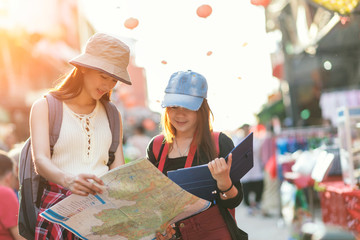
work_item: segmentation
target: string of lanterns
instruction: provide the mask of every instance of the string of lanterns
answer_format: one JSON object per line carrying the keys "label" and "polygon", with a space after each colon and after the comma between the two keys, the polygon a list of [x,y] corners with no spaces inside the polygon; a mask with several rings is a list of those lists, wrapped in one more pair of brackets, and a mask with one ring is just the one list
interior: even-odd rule
{"label": "string of lanterns", "polygon": [[[211,6],[207,4],[202,4],[204,5],[199,6],[196,11],[197,16],[201,18],[205,18],[209,17],[212,13],[212,8]],[[132,30],[136,28],[139,24],[139,20],[136,18],[131,17],[127,19],[126,19],[124,23],[124,26],[128,29]],[[251,0],[251,3],[255,5],[260,5],[265,6],[269,4],[271,0]],[[214,53],[212,51],[208,51],[205,55],[210,56]],[[163,60],[160,62],[164,65],[168,64],[166,60]]]}

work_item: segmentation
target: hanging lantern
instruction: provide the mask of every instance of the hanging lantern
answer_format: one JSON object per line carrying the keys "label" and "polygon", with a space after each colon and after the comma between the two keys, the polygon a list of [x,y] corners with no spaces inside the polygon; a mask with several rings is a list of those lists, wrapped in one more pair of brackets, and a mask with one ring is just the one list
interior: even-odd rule
{"label": "hanging lantern", "polygon": [[129,18],[124,22],[124,26],[127,28],[132,30],[133,29],[137,27],[139,23],[138,19],[134,18]]}
{"label": "hanging lantern", "polygon": [[255,5],[256,6],[261,6],[266,7],[270,4],[271,0],[251,0],[251,4]]}
{"label": "hanging lantern", "polygon": [[212,55],[212,51],[208,51],[207,54],[207,56],[211,56]]}
{"label": "hanging lantern", "polygon": [[199,6],[196,12],[199,17],[206,18],[210,15],[211,15],[212,11],[212,10],[211,6],[204,4],[205,5],[201,5],[200,8]]}

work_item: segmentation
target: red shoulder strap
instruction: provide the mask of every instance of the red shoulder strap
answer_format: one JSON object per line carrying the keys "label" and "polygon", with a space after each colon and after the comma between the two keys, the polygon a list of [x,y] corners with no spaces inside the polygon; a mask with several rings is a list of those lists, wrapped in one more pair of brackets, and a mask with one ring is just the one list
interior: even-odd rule
{"label": "red shoulder strap", "polygon": [[[156,159],[158,159],[161,147],[163,143],[164,136],[163,135],[159,135],[155,137],[153,144],[153,152]],[[159,161],[158,169],[162,172],[164,167],[169,147],[169,144],[165,143],[165,145],[162,152],[161,157]],[[196,150],[196,145],[192,142],[191,146],[187,159],[185,166],[185,168],[193,166],[192,165],[192,161],[194,157]],[[214,143],[216,148],[216,153],[218,157],[220,151],[219,146],[219,138],[220,132],[213,132],[212,135]]]}
{"label": "red shoulder strap", "polygon": [[186,168],[191,167],[194,159],[195,154],[197,149],[197,145],[195,143],[195,139],[194,137],[191,143],[190,149],[186,160],[185,165],[184,167]]}
{"label": "red shoulder strap", "polygon": [[165,143],[161,156],[160,161],[158,167],[158,168],[162,173],[164,168],[164,167],[167,156],[168,151],[169,147],[169,144],[167,143]]}
{"label": "red shoulder strap", "polygon": [[152,149],[156,159],[158,159],[158,158],[162,144],[163,143],[164,135],[160,134],[161,135],[157,135],[154,140],[153,143]]}
{"label": "red shoulder strap", "polygon": [[218,157],[220,152],[219,145],[219,138],[220,132],[212,132],[212,135],[213,139],[216,149],[216,154]]}
{"label": "red shoulder strap", "polygon": [[[153,144],[153,150],[154,156],[158,159],[161,147],[161,146],[163,143],[164,136],[163,135],[159,135],[155,137]],[[169,149],[169,145],[166,141],[162,152],[160,158],[158,168],[162,173],[163,171],[167,155]],[[193,160],[197,147],[194,143],[194,138],[190,148],[185,165],[185,168],[193,166],[192,165]]]}
{"label": "red shoulder strap", "polygon": [[[163,143],[164,137],[165,136],[161,134],[161,135],[156,136],[153,142],[153,152],[156,159],[157,161],[159,156],[161,147]],[[164,167],[169,147],[169,143],[165,143],[162,153],[160,157],[158,168],[162,173]]]}

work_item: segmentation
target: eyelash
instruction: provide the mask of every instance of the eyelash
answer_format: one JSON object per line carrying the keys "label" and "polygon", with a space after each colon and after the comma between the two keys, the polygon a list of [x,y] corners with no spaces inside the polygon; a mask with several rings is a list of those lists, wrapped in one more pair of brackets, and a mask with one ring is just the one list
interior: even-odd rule
{"label": "eyelash", "polygon": [[[108,76],[100,75],[104,80],[107,80],[108,78]],[[115,79],[112,80],[114,81],[112,82],[117,83],[117,80]]]}

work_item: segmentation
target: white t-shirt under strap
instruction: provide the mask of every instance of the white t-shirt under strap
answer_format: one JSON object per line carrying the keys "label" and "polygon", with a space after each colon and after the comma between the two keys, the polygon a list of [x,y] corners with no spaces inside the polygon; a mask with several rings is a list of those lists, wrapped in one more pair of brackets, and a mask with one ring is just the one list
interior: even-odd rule
{"label": "white t-shirt under strap", "polygon": [[98,176],[108,171],[107,163],[108,161],[108,153],[112,138],[108,120],[104,106],[98,101],[92,113],[88,114],[78,114],[74,112],[63,102],[63,119],[58,140],[54,147],[52,162],[58,167],[64,171],[76,175],[82,173],[90,173]]}

